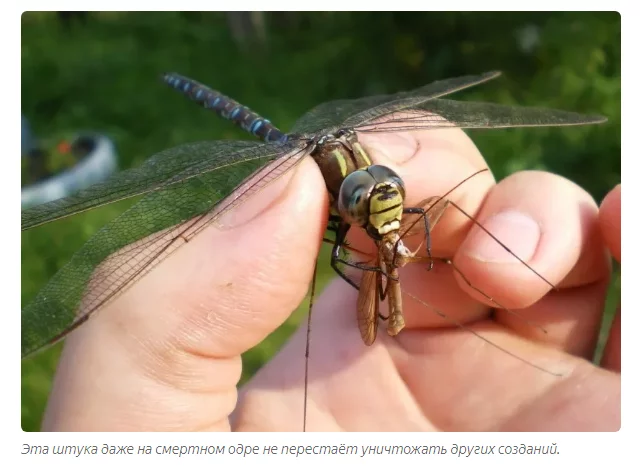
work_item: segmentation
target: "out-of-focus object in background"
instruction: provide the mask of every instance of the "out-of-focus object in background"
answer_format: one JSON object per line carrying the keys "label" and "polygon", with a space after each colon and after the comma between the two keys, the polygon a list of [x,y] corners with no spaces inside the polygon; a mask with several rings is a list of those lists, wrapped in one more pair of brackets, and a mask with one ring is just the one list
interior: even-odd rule
{"label": "out-of-focus object in background", "polygon": [[21,117],[21,155],[24,156],[28,154],[35,146],[35,138],[34,138],[28,121],[23,114]]}
{"label": "out-of-focus object in background", "polygon": [[61,11],[57,12],[57,16],[60,22],[65,28],[69,28],[74,22],[78,22],[84,24],[87,20],[89,12],[81,11]]}
{"label": "out-of-focus object in background", "polygon": [[227,12],[227,19],[230,30],[235,42],[239,47],[250,50],[253,46],[262,48],[266,47],[267,37],[267,33],[264,12],[257,12]]}
{"label": "out-of-focus object in background", "polygon": [[21,204],[24,208],[58,199],[105,179],[117,170],[117,155],[115,146],[110,138],[98,133],[81,133],[68,140],[59,141],[55,147],[47,148],[38,145],[27,120],[22,116],[22,179]]}

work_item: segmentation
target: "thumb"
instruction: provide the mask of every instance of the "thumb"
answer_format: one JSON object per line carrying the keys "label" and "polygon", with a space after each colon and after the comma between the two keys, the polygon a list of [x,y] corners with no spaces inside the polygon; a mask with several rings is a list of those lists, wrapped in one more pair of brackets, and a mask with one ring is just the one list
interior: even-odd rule
{"label": "thumb", "polygon": [[292,170],[223,216],[223,220],[208,227],[175,252],[115,301],[69,336],[58,369],[43,426],[45,430],[220,430],[229,428],[227,417],[236,404],[236,385],[241,373],[241,353],[256,345],[287,319],[306,293],[323,233],[327,211],[325,186],[318,167],[308,158]]}

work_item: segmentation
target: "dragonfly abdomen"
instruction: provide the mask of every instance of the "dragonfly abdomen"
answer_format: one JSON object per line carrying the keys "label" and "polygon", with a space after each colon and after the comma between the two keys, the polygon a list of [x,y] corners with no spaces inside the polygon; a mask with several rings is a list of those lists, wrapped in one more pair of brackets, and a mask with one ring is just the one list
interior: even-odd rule
{"label": "dragonfly abdomen", "polygon": [[286,135],[274,126],[268,120],[246,107],[221,93],[191,79],[175,73],[165,73],[162,77],[163,81],[195,102],[208,109],[214,110],[219,116],[231,121],[246,131],[267,142],[286,141]]}

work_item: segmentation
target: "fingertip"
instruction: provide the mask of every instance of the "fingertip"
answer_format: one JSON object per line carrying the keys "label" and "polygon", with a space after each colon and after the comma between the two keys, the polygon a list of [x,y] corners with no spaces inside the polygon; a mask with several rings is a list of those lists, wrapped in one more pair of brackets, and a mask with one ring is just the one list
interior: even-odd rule
{"label": "fingertip", "polygon": [[[218,316],[223,316],[233,330],[233,335],[225,333],[224,342],[234,342],[233,336],[237,338],[233,352],[242,353],[257,344],[289,317],[306,293],[320,246],[328,214],[328,201],[325,183],[318,168],[311,159],[305,159],[292,171],[285,188],[274,201],[254,218],[236,229],[226,230],[218,236],[220,244],[215,247],[219,262],[214,267],[222,275],[226,275],[225,282],[232,283],[212,305]],[[259,202],[263,199],[261,191],[251,199]]]}
{"label": "fingertip", "polygon": [[599,212],[599,220],[601,232],[608,249],[617,261],[621,262],[621,184],[619,184],[606,195],[601,204]]}
{"label": "fingertip", "polygon": [[[550,173],[529,171],[513,174],[498,184],[489,192],[477,219],[482,227],[474,225],[456,255],[456,263],[473,284],[482,284],[481,289],[505,307],[512,308],[527,307],[538,300],[556,285],[576,285],[592,281],[606,273],[604,264],[600,267],[601,255],[597,246],[592,246],[592,230],[597,210],[591,196],[568,180]],[[575,274],[571,272],[580,261],[592,263],[590,267]],[[460,280],[461,285],[472,292],[468,285]],[[572,283],[563,281],[571,274]]]}
{"label": "fingertip", "polygon": [[[539,224],[532,216],[517,209],[506,209],[490,216],[484,223],[477,225],[482,227],[481,231],[470,234],[465,243],[466,255],[482,263],[495,263],[500,264],[517,263],[521,260],[529,261],[534,257],[540,241],[542,232]],[[508,247],[505,242],[510,243]]]}

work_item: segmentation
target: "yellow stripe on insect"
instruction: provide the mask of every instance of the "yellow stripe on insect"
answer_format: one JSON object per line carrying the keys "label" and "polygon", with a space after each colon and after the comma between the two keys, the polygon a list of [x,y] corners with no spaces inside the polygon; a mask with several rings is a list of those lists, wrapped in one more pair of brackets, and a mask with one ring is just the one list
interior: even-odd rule
{"label": "yellow stripe on insect", "polygon": [[333,153],[339,165],[342,177],[346,177],[348,169],[347,168],[347,164],[346,159],[342,153],[338,149],[334,149]]}
{"label": "yellow stripe on insect", "polygon": [[372,162],[368,155],[363,148],[359,142],[356,142],[351,145],[356,149],[356,151],[363,160],[367,165],[372,165]]}

